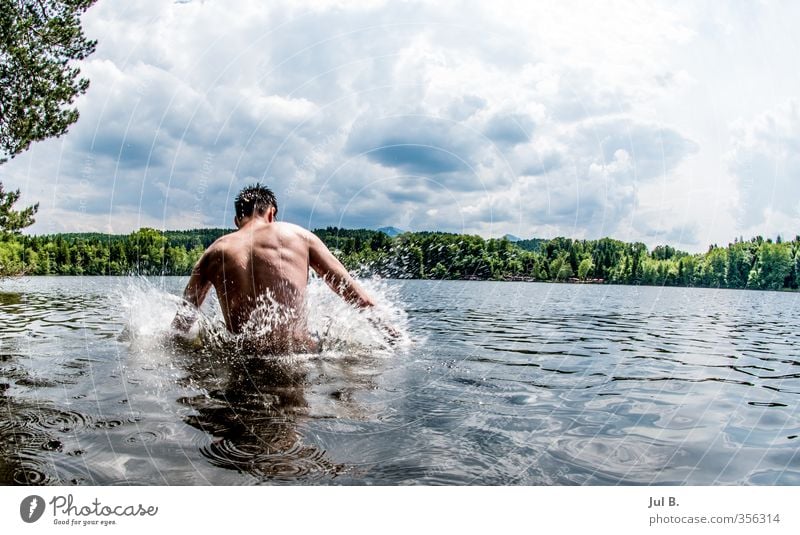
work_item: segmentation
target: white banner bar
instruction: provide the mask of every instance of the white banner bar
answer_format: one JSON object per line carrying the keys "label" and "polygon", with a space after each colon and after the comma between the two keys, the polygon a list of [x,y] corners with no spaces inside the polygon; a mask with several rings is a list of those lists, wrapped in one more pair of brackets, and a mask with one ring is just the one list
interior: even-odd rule
{"label": "white banner bar", "polygon": [[579,530],[624,533],[722,532],[732,530],[736,533],[800,533],[798,508],[800,488],[786,487],[367,487],[20,487],[0,487],[2,523],[4,533],[66,533],[97,532],[119,534],[179,530],[184,533],[241,532],[254,529],[265,530],[286,529],[301,533],[319,530],[326,535],[336,533],[359,534],[413,529],[425,533],[505,533],[523,531],[542,534],[543,530]]}

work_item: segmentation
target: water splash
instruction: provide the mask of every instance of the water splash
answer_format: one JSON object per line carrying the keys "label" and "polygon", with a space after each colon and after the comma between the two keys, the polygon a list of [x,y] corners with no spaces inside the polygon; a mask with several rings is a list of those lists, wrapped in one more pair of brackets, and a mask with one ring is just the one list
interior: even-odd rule
{"label": "water splash", "polygon": [[337,296],[320,279],[312,279],[307,295],[306,303],[307,319],[310,332],[320,340],[323,350],[327,352],[337,351],[345,353],[362,349],[375,349],[390,352],[398,348],[407,348],[411,342],[408,327],[408,318],[396,288],[377,278],[360,280],[366,292],[375,298],[376,306],[368,309],[356,309]]}
{"label": "water splash", "polygon": [[[408,318],[396,289],[377,278],[358,281],[374,299],[376,306],[366,309],[356,309],[331,291],[323,281],[312,277],[308,286],[304,313],[286,310],[268,295],[262,298],[240,334],[235,335],[227,331],[219,303],[212,291],[197,316],[197,320],[185,339],[186,346],[213,352],[252,352],[251,340],[268,339],[270,334],[296,322],[305,321],[310,337],[318,343],[320,351],[327,357],[344,356],[366,353],[376,356],[388,356],[411,345],[411,338],[408,331]],[[175,332],[170,325],[182,301],[181,297],[144,278],[134,278],[118,289],[114,298],[120,304],[125,326],[123,336],[134,347],[145,349],[164,346]]]}
{"label": "water splash", "polygon": [[146,278],[140,277],[124,281],[126,282],[112,293],[112,298],[119,303],[122,311],[125,328],[123,334],[124,338],[135,341],[159,338],[169,332],[170,325],[182,300],[179,296],[170,293],[156,285]]}

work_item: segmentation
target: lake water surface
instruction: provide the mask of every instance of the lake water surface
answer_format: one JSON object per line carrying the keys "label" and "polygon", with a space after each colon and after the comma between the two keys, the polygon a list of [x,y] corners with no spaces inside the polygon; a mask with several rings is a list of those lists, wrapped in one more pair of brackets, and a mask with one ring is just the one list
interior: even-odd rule
{"label": "lake water surface", "polygon": [[[373,484],[570,485],[657,484],[684,485],[800,485],[800,295],[794,293],[499,282],[413,281],[366,282],[409,339],[393,348],[381,343],[363,320],[316,281],[310,295],[311,326],[326,338],[323,354],[282,357],[247,356],[225,348],[175,347],[165,337],[185,278],[150,279],[71,277],[0,280],[0,484],[125,485]],[[212,324],[218,316],[213,301],[205,308]]]}

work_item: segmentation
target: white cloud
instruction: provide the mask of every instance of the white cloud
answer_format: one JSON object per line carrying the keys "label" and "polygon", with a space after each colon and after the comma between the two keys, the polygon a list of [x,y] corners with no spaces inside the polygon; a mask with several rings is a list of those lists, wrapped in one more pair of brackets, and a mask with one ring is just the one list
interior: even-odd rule
{"label": "white cloud", "polygon": [[785,237],[800,230],[800,106],[797,101],[791,100],[774,110],[759,115],[749,121],[738,121],[733,128],[733,150],[729,156],[730,169],[738,182],[738,200],[737,211],[739,229],[743,232],[755,232],[768,234],[782,233]]}
{"label": "white cloud", "polygon": [[[757,22],[778,36],[783,31],[770,8],[708,10],[690,3],[369,2],[149,2],[97,4],[85,17],[86,34],[99,40],[98,52],[82,66],[93,85],[78,104],[83,116],[65,138],[43,142],[2,168],[2,181],[23,189],[26,202],[43,202],[34,232],[83,229],[126,231],[141,225],[175,228],[229,224],[231,198],[243,184],[257,180],[269,182],[278,192],[282,217],[304,224],[452,230],[496,235],[593,237],[615,235],[631,239],[725,239],[744,229],[797,228],[797,153],[792,142],[799,133],[796,108],[763,106],[737,127],[730,147],[718,135],[740,112],[723,94],[709,105],[700,100],[718,82],[736,88],[722,65],[701,61],[717,54],[724,39],[742,38]],[[770,58],[762,48],[759,63],[740,49],[743,63],[753,69]],[[769,101],[751,85],[749,107]],[[734,198],[739,198],[738,226],[726,213]],[[797,92],[797,83],[780,78],[783,90]],[[786,71],[777,57],[775,73]],[[720,155],[731,152],[730,166]]]}

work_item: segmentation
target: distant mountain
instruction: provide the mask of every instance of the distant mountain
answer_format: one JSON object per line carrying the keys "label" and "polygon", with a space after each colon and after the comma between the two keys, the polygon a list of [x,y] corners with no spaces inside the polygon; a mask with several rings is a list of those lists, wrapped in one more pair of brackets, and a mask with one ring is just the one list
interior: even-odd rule
{"label": "distant mountain", "polygon": [[404,233],[405,231],[396,227],[391,226],[387,226],[376,229],[377,231],[382,232],[390,237],[394,237]]}
{"label": "distant mountain", "polygon": [[514,235],[508,234],[507,234],[503,236],[503,238],[511,242],[518,242],[522,240],[522,238],[520,238]]}

